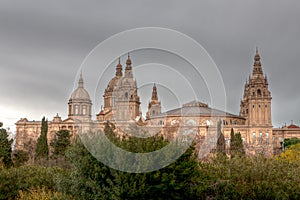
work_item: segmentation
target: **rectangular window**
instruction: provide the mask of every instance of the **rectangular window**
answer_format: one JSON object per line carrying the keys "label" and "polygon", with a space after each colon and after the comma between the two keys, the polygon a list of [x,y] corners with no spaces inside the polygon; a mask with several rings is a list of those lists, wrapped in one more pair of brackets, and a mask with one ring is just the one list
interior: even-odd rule
{"label": "rectangular window", "polygon": [[79,106],[77,105],[75,105],[75,115],[78,115],[79,113]]}
{"label": "rectangular window", "polygon": [[259,143],[262,144],[262,137],[263,135],[261,131],[259,136],[260,138],[259,139]]}
{"label": "rectangular window", "polygon": [[86,115],[86,106],[83,106],[82,110],[82,114],[85,115]]}
{"label": "rectangular window", "polygon": [[252,141],[254,145],[256,142],[256,133],[254,131],[252,135],[253,138]]}

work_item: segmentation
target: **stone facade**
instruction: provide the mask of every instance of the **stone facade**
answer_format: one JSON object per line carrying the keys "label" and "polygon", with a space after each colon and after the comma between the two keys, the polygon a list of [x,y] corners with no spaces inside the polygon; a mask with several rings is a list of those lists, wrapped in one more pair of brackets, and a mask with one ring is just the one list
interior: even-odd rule
{"label": "stone facade", "polygon": [[[192,101],[183,105],[179,108],[162,113],[158,92],[156,85],[153,86],[151,99],[148,105],[148,110],[146,114],[146,119],[143,119],[140,107],[141,102],[138,93],[137,85],[133,75],[131,58],[128,54],[124,76],[120,58],[116,68],[116,75],[111,79],[106,88],[103,96],[104,100],[104,105],[96,116],[96,120],[92,120],[91,110],[92,104],[89,94],[84,88],[83,79],[81,74],[79,79],[77,89],[73,92],[68,103],[68,119],[62,120],[58,115],[54,117],[52,121],[48,121],[49,130],[48,139],[49,143],[54,138],[55,134],[58,130],[66,129],[71,131],[72,135],[76,135],[83,130],[90,130],[103,129],[106,122],[109,121],[116,124],[118,132],[122,133],[125,127],[131,124],[136,124],[145,128],[150,131],[152,129],[168,138],[176,137],[180,129],[183,135],[193,133],[196,135],[195,139],[199,148],[206,146],[213,148],[216,144],[217,140],[217,136],[210,133],[216,133],[216,125],[220,119],[223,123],[223,131],[225,138],[227,147],[229,147],[231,129],[233,128],[235,132],[240,132],[242,137],[247,154],[251,154],[262,153],[266,155],[272,155],[280,152],[282,143],[285,138],[297,137],[300,138],[300,127],[293,125],[280,128],[273,128],[271,114],[271,102],[272,98],[268,86],[267,76],[264,75],[258,50],[256,50],[252,74],[246,82],[244,86],[244,94],[240,106],[240,113],[237,115],[211,108],[206,104],[196,101]],[[41,121],[28,121],[25,117],[16,123],[16,139],[15,150],[19,149],[27,151],[32,157],[34,152],[37,139],[40,135]]]}

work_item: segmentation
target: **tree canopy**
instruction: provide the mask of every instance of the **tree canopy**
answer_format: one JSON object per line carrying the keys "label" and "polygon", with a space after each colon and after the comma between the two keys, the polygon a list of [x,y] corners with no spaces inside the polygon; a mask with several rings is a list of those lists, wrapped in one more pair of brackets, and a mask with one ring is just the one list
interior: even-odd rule
{"label": "tree canopy", "polygon": [[245,155],[245,149],[244,151],[243,141],[241,137],[241,134],[240,133],[236,133],[235,135],[233,128],[231,129],[230,148],[230,153],[231,157],[237,156],[241,156]]}
{"label": "tree canopy", "polygon": [[224,155],[226,155],[226,149],[225,138],[223,134],[221,128],[222,130],[222,122],[221,119],[218,123],[217,128],[217,133],[218,137],[217,144],[217,153]]}
{"label": "tree canopy", "polygon": [[67,148],[70,144],[70,139],[71,135],[69,131],[70,130],[58,130],[60,131],[56,132],[56,137],[51,142],[51,146],[52,146],[54,150],[53,152],[53,156],[64,156],[65,152]]}
{"label": "tree canopy", "polygon": [[2,128],[3,123],[0,122],[0,162],[2,158],[2,160],[3,164],[7,167],[9,167],[13,165],[12,159],[11,157],[12,149],[11,144],[12,146],[13,141],[11,138],[9,141],[8,136],[9,136],[6,130],[7,129]]}
{"label": "tree canopy", "polygon": [[36,159],[45,158],[47,159],[49,154],[49,150],[47,138],[48,128],[48,123],[44,116],[42,119],[41,126],[41,133],[37,141],[37,144],[35,153],[35,157]]}

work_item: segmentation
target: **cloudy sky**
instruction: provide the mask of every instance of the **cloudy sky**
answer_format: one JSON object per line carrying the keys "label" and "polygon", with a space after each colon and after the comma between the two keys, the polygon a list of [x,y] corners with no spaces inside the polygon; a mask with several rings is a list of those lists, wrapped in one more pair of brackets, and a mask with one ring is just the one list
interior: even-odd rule
{"label": "cloudy sky", "polygon": [[[300,1],[284,0],[286,1],[258,0],[244,1],[236,0],[216,1],[218,0],[201,1],[197,0],[193,1],[168,0],[162,1],[95,1],[62,0],[42,1],[10,1],[0,0],[0,90],[1,94],[0,103],[0,121],[4,122],[4,127],[11,126],[21,117],[26,117],[31,120],[40,120],[44,115],[51,119],[58,112],[63,118],[67,117],[67,103],[74,86],[75,80],[83,60],[96,45],[113,35],[129,29],[144,27],[162,27],[179,31],[194,39],[204,47],[216,64],[222,76],[226,90],[227,102],[227,110],[232,113],[238,113],[240,100],[242,96],[245,79],[251,74],[255,47],[259,47],[264,72],[268,75],[272,97],[272,114],[274,126],[280,126],[292,120],[300,125],[300,94],[299,90],[300,80],[299,76],[300,72],[300,22]],[[99,85],[99,100],[102,95],[104,86]],[[134,57],[142,54],[131,55],[134,63]],[[93,104],[98,106],[102,102]]]}

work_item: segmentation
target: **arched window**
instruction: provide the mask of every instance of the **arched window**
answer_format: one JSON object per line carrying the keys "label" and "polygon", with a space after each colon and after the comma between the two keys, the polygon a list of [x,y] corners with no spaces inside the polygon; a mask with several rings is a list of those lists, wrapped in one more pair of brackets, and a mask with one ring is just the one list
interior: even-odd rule
{"label": "arched window", "polygon": [[261,90],[259,88],[257,91],[257,95],[260,96],[261,96]]}
{"label": "arched window", "polygon": [[154,111],[153,109],[152,114],[155,115],[155,110]]}
{"label": "arched window", "polygon": [[125,92],[125,98],[128,98],[128,92]]}

